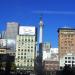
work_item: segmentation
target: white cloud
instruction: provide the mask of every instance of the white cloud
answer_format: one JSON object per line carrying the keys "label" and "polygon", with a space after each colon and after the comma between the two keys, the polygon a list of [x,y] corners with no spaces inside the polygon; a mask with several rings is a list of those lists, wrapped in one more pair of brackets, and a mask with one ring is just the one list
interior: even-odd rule
{"label": "white cloud", "polygon": [[60,14],[71,15],[75,15],[75,12],[69,11],[42,11],[38,10],[36,11],[32,11],[32,13],[39,14]]}

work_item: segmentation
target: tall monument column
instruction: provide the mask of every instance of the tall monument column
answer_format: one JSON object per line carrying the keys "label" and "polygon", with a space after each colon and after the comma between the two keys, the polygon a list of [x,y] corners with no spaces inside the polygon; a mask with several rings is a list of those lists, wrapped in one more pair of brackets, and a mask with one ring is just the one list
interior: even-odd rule
{"label": "tall monument column", "polygon": [[42,59],[43,53],[42,55],[43,51],[43,45],[42,47],[43,43],[43,22],[42,17],[40,17],[40,21],[39,25],[40,25],[39,38],[39,62],[38,71],[39,75],[43,75],[43,68],[42,63]]}
{"label": "tall monument column", "polygon": [[39,39],[39,43],[42,43],[43,39],[43,24],[44,26],[43,21],[41,16],[40,18],[40,24],[39,22],[40,28]]}

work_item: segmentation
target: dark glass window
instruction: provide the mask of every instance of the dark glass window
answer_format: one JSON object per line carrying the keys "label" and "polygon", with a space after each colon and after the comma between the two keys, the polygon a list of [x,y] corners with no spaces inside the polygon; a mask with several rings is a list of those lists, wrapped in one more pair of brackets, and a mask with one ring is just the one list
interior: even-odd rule
{"label": "dark glass window", "polygon": [[74,57],[71,58],[74,59]]}
{"label": "dark glass window", "polygon": [[23,55],[23,53],[20,54]]}
{"label": "dark glass window", "polygon": [[29,62],[29,60],[26,61]]}
{"label": "dark glass window", "polygon": [[67,61],[64,62],[67,63]]}
{"label": "dark glass window", "polygon": [[71,63],[71,61],[68,61],[68,63]]}
{"label": "dark glass window", "polygon": [[23,54],[26,55],[26,53]]}
{"label": "dark glass window", "polygon": [[67,59],[67,57],[64,58]]}
{"label": "dark glass window", "polygon": [[68,59],[71,59],[71,57],[68,57]]}
{"label": "dark glass window", "polygon": [[20,49],[17,50],[20,51]]}

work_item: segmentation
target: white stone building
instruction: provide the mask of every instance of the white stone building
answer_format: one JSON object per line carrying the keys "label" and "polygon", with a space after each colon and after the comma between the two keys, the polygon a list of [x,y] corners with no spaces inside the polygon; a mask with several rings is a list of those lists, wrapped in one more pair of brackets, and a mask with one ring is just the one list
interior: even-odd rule
{"label": "white stone building", "polygon": [[22,70],[20,69],[25,70],[32,70],[33,71],[35,67],[35,63],[36,53],[36,28],[32,26],[33,27],[25,26],[20,26],[19,31],[19,35],[17,35],[17,37],[16,41],[17,39],[16,44],[16,52],[15,63],[17,67],[17,69]]}

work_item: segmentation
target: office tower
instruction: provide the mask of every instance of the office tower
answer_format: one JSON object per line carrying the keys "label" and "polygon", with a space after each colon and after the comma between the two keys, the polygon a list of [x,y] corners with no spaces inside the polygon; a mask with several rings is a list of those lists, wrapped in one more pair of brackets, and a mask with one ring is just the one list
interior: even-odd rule
{"label": "office tower", "polygon": [[9,50],[13,50],[10,52],[14,51],[15,53],[16,43],[16,36],[18,35],[18,31],[19,25],[17,22],[7,22],[7,26],[4,38],[6,39],[6,47],[9,48],[11,49]]}
{"label": "office tower", "polygon": [[8,22],[7,25],[6,33],[5,38],[8,39],[16,39],[16,35],[18,34],[18,28],[19,24],[15,22]]}
{"label": "office tower", "polygon": [[72,65],[75,65],[75,29],[73,28],[59,28],[58,31],[58,41],[59,53],[60,67],[61,68],[62,68],[66,65],[64,64],[69,65],[72,67]]}
{"label": "office tower", "polygon": [[17,67],[17,69],[22,70],[30,71],[34,71],[35,65],[36,49],[36,28],[33,26],[20,26],[19,29],[19,35],[17,35],[16,44],[16,52],[15,63]]}

